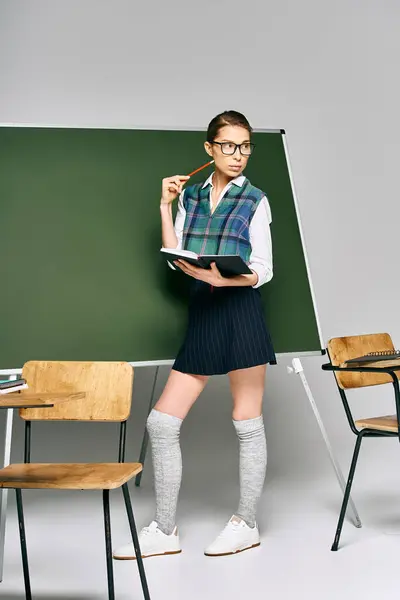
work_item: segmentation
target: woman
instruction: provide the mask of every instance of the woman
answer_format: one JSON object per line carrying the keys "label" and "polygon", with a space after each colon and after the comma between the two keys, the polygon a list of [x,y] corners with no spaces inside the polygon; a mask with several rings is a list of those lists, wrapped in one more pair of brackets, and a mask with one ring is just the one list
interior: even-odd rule
{"label": "woman", "polygon": [[[210,270],[197,268],[182,260],[175,264],[193,279],[187,334],[161,397],[148,417],[147,426],[152,446],[156,499],[156,519],[139,533],[142,557],[180,553],[181,549],[175,519],[182,472],[182,464],[179,437],[182,422],[205,387],[209,377],[215,374],[228,374],[233,400],[233,423],[239,440],[240,452],[240,500],[238,508],[216,540],[205,551],[206,556],[218,556],[236,553],[260,545],[260,537],[256,522],[256,509],[264,484],[267,456],[262,404],[267,363],[276,363],[274,351],[264,319],[259,287],[271,280],[273,274],[270,227],[271,215],[267,197],[242,175],[254,147],[251,141],[251,126],[243,115],[234,111],[227,111],[214,118],[208,128],[205,150],[215,162],[215,171],[204,184],[197,184],[182,190],[189,177],[175,176],[163,180],[161,201],[162,241],[165,248],[183,248],[201,254],[239,254],[249,266],[253,274],[224,278],[213,263]],[[113,552],[116,559],[134,559],[136,555],[132,543]],[[172,203],[180,195],[175,226],[172,215]]]}

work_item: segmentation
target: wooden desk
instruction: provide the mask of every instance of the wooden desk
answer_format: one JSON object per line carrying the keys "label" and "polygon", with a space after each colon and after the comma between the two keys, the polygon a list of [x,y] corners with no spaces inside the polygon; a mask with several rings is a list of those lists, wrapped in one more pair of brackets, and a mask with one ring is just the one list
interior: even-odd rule
{"label": "wooden desk", "polygon": [[0,395],[0,408],[10,409],[15,408],[37,408],[52,407],[63,402],[82,399],[86,396],[85,392],[79,392],[71,393],[67,392],[51,393],[37,393],[31,392],[27,391],[16,392]]}

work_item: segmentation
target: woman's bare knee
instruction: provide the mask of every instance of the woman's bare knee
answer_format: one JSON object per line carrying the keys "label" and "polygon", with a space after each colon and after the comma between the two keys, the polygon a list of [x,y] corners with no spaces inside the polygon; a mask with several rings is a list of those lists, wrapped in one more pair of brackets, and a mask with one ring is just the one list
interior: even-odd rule
{"label": "woman's bare knee", "polygon": [[262,399],[260,402],[252,403],[245,401],[241,402],[234,406],[232,413],[233,420],[238,421],[251,419],[259,417],[262,413]]}
{"label": "woman's bare knee", "polygon": [[161,396],[156,404],[154,408],[159,411],[183,419],[186,417],[191,408],[206,386],[209,377],[182,373],[178,371],[172,370]]}

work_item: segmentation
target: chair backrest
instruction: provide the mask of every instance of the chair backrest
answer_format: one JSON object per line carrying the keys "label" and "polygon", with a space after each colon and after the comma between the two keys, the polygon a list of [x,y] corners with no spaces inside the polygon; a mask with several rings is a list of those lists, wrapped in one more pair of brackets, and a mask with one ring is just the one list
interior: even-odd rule
{"label": "chair backrest", "polygon": [[132,366],[125,362],[94,362],[54,361],[28,361],[23,368],[22,377],[26,379],[30,392],[86,392],[83,399],[62,402],[52,408],[20,409],[20,416],[26,420],[51,420],[124,422],[130,415],[134,371]]}
{"label": "chair backrest", "polygon": [[[394,346],[390,335],[386,333],[381,333],[377,334],[368,334],[364,335],[334,338],[329,341],[327,348],[332,365],[337,366],[341,366],[347,360],[363,356],[371,352],[394,350]],[[364,373],[351,372],[347,373],[343,372],[335,372],[336,379],[339,387],[343,389],[358,388],[385,384],[393,381],[392,377],[387,374]]]}

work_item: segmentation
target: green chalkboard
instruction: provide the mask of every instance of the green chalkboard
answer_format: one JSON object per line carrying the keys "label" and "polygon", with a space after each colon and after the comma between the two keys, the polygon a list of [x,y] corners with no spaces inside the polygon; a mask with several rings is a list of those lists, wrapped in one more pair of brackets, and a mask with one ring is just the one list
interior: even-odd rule
{"label": "green chalkboard", "polygon": [[[188,277],[170,270],[159,254],[161,243],[159,206],[161,179],[166,176],[190,172],[207,160],[203,145],[204,131],[91,129],[75,128],[0,127],[0,368],[17,368],[30,359],[156,361],[174,359],[183,337],[187,315]],[[255,132],[256,150],[245,172],[251,182],[266,192],[273,214],[272,233],[274,257],[274,279],[261,288],[268,323],[277,353],[309,353],[322,351],[286,158],[283,132]],[[211,171],[202,171],[193,180],[204,180]]]}

